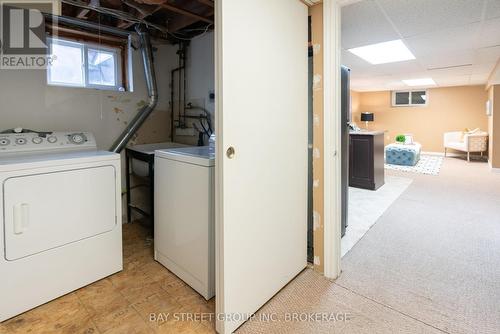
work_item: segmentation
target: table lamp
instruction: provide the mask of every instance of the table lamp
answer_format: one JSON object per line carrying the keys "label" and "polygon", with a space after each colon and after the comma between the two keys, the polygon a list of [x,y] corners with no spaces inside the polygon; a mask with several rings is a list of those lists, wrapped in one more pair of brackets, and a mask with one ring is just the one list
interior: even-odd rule
{"label": "table lamp", "polygon": [[362,113],[361,114],[361,121],[364,122],[365,122],[365,126],[368,131],[368,122],[373,122],[374,120],[374,113],[370,112],[364,112]]}

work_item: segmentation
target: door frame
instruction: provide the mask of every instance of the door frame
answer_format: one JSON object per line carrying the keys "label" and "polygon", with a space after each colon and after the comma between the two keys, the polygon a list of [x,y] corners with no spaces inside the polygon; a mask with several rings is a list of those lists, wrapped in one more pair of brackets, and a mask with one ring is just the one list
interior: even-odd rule
{"label": "door frame", "polygon": [[323,29],[324,39],[323,43],[324,63],[323,81],[324,89],[324,205],[324,276],[330,279],[336,279],[341,273],[341,194],[341,130],[342,126],[341,121],[341,46],[340,41],[341,37],[341,7],[353,0],[323,0]]}

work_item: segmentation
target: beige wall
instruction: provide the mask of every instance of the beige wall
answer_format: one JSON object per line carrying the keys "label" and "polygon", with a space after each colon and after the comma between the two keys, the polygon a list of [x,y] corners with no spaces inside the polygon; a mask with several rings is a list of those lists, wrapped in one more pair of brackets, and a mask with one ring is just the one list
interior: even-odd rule
{"label": "beige wall", "polygon": [[488,96],[484,86],[460,86],[428,89],[428,95],[429,101],[427,106],[415,107],[391,107],[391,91],[353,93],[352,99],[353,121],[361,127],[366,126],[360,120],[360,112],[374,112],[375,121],[369,124],[370,129],[387,130],[385,138],[386,144],[393,142],[396,135],[402,133],[410,133],[414,135],[414,140],[422,144],[422,150],[432,152],[443,152],[443,133],[450,131],[460,131],[466,128],[479,128],[484,131],[488,131],[488,119],[486,115],[485,106]]}
{"label": "beige wall", "polygon": [[323,259],[324,249],[324,234],[323,223],[324,203],[323,154],[323,54],[322,50],[323,36],[323,8],[322,3],[309,8],[309,14],[312,20],[312,41],[314,53],[313,57],[313,152],[313,214],[314,218],[313,233],[314,261],[314,269],[322,273],[324,269]]}
{"label": "beige wall", "polygon": [[356,122],[359,120],[360,110],[361,94],[362,93],[351,90],[350,92],[351,96],[351,111],[353,116],[354,114],[357,118],[357,120],[352,119]]}
{"label": "beige wall", "polygon": [[494,85],[489,88],[488,92],[488,96],[492,104],[493,113],[488,119],[488,127],[490,135],[489,148],[489,160],[492,168],[500,168],[500,85]]}

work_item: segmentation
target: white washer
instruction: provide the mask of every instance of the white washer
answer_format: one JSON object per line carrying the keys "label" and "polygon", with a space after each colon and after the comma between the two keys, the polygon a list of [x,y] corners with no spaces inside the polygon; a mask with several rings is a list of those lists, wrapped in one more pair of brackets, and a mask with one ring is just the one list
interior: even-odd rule
{"label": "white washer", "polygon": [[92,133],[54,133],[45,137],[34,133],[0,134],[0,297],[0,322],[112,274],[122,270],[121,202],[120,156],[114,153],[97,151]]}
{"label": "white washer", "polygon": [[155,259],[166,267],[208,300],[215,295],[215,287],[214,198],[214,173],[215,157],[209,153],[209,147],[187,147],[155,151],[155,218],[154,233]]}

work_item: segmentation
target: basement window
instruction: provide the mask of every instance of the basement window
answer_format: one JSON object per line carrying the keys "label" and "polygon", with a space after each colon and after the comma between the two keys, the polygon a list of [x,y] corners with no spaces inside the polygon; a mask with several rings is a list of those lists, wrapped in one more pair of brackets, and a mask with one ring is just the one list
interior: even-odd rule
{"label": "basement window", "polygon": [[54,60],[47,70],[47,81],[49,85],[87,88],[124,91],[121,72],[122,64],[121,49],[84,42],[80,42],[57,38],[50,38],[48,41],[50,53]]}
{"label": "basement window", "polygon": [[410,91],[392,91],[392,106],[395,107],[422,106],[426,106],[428,101],[428,95],[427,90],[414,90]]}

